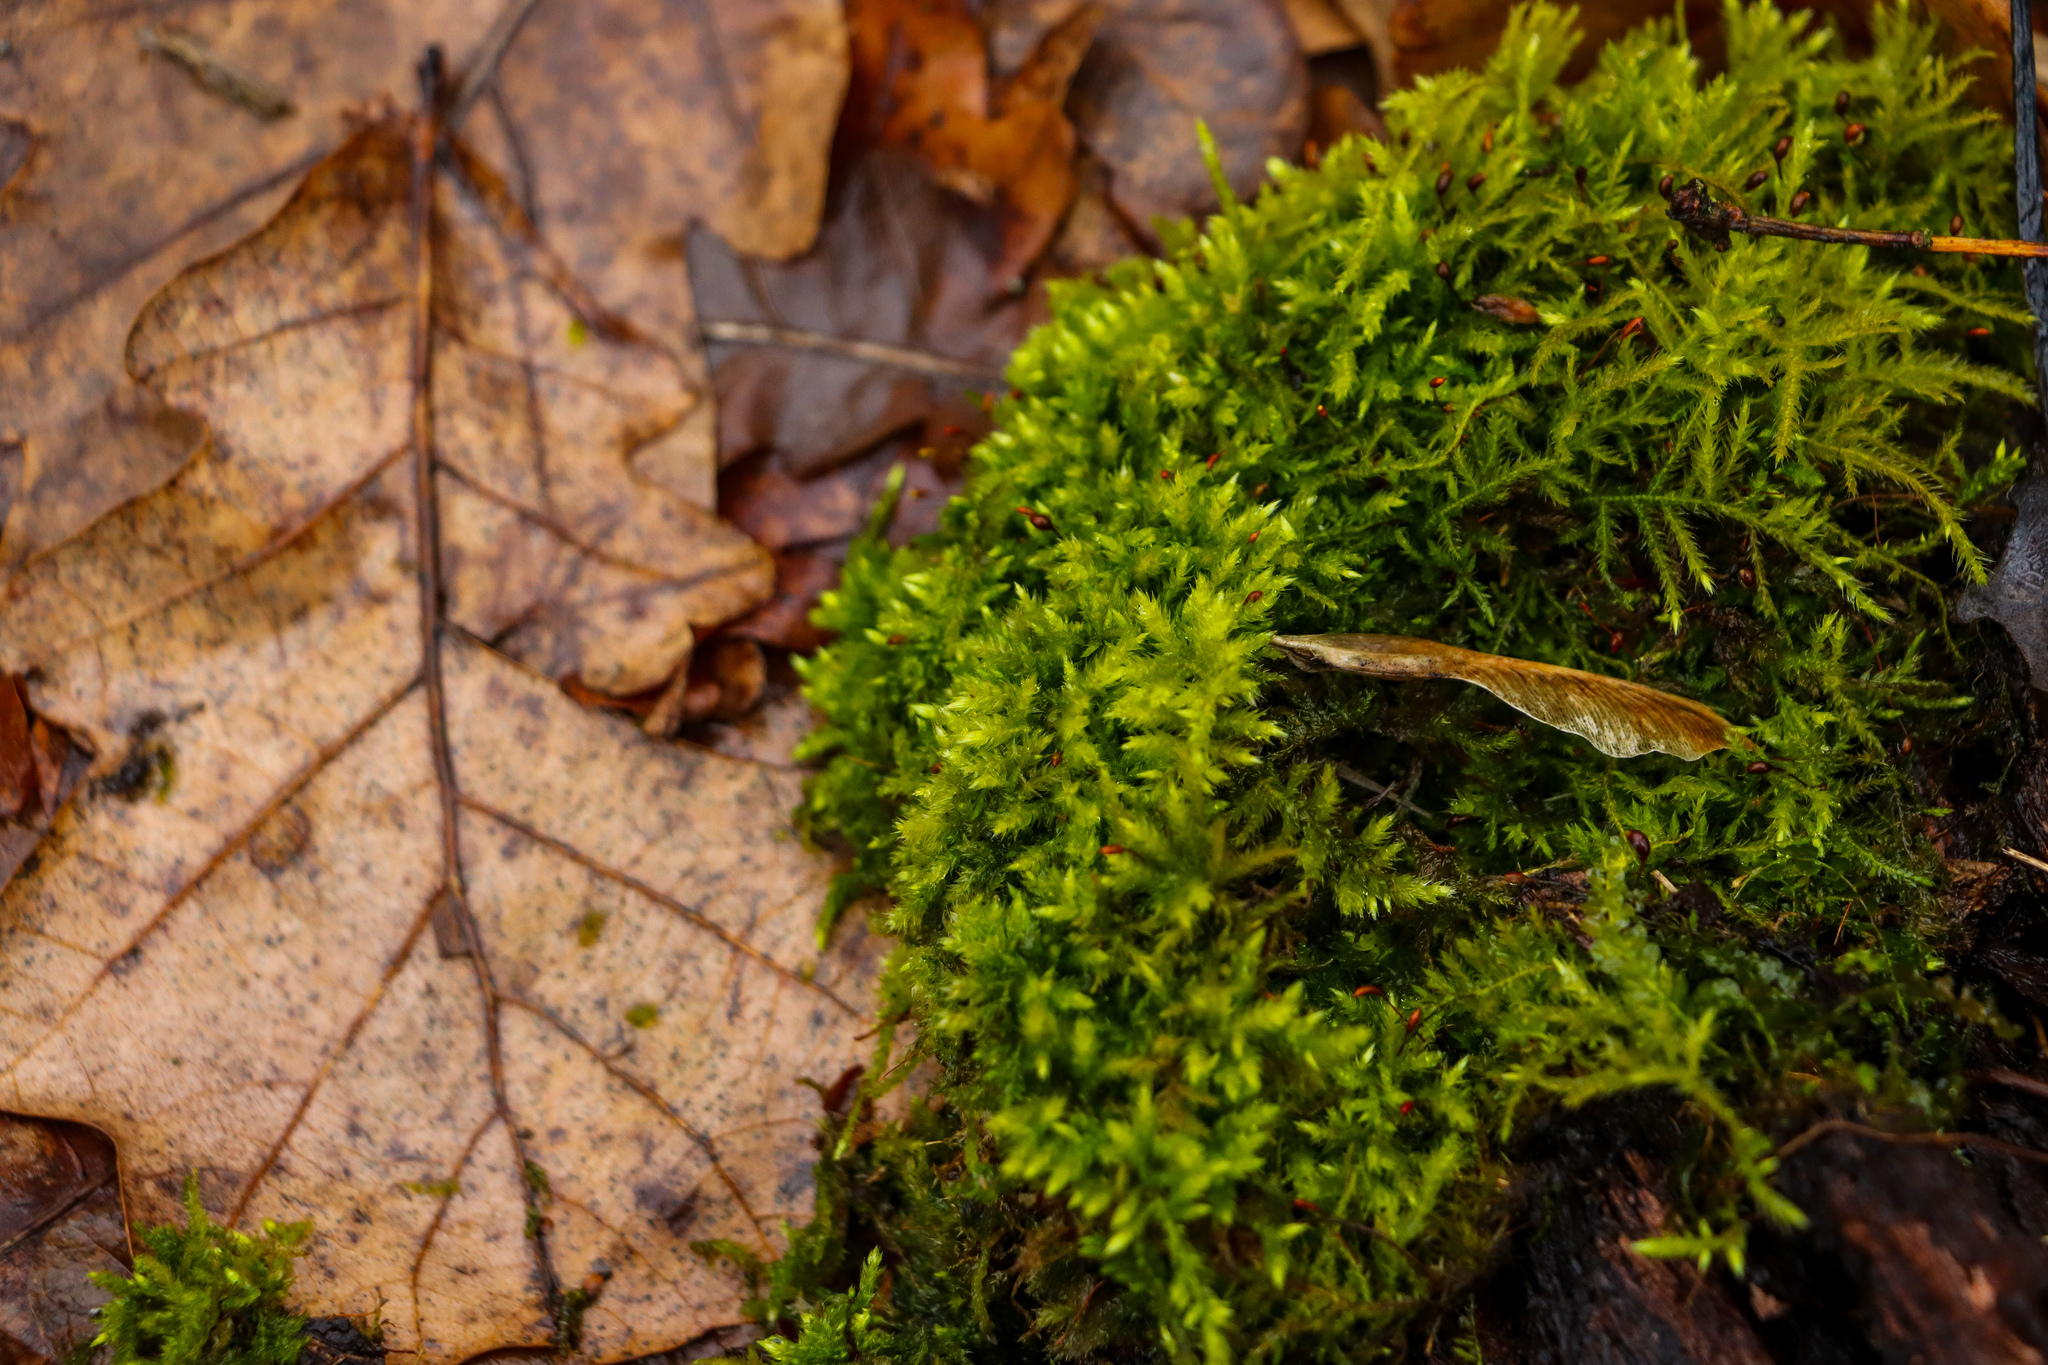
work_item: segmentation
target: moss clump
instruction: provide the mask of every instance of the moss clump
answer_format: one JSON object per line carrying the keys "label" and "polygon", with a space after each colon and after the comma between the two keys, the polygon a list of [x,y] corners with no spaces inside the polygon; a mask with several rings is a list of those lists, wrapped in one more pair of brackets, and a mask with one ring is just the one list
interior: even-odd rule
{"label": "moss clump", "polygon": [[292,1365],[300,1355],[307,1320],[282,1306],[293,1281],[292,1262],[311,1228],[310,1222],[280,1225],[267,1220],[256,1238],[212,1222],[201,1205],[196,1178],[187,1178],[188,1227],[156,1226],[141,1232],[147,1250],[137,1257],[132,1277],[95,1271],[91,1281],[114,1296],[97,1314],[102,1326],[92,1346],[109,1348],[112,1365]]}
{"label": "moss clump", "polygon": [[[809,815],[858,849],[859,877],[895,896],[887,1011],[942,1068],[935,1099],[901,1128],[848,1127],[825,1165],[821,1214],[761,1306],[773,1318],[832,1312],[848,1235],[888,1251],[887,1335],[860,1358],[1364,1359],[1413,1351],[1452,1316],[1499,1233],[1516,1137],[1544,1109],[1628,1092],[1664,1094],[1693,1121],[1673,1222],[1648,1250],[1742,1263],[1748,1222],[1804,1217],[1772,1187],[1772,1148],[1830,1093],[1940,1123],[1960,1106],[1959,1057],[1985,1012],[1942,974],[1941,876],[1902,739],[1937,745],[1967,721],[1970,670],[1946,601],[1984,571],[1961,520],[2021,468],[1996,442],[2028,326],[2011,268],[1762,239],[1716,254],[1667,221],[1660,179],[1702,177],[1721,197],[1859,226],[1991,231],[2011,218],[2008,145],[1924,28],[1885,8],[1870,56],[1852,61],[1808,16],[1731,6],[1725,74],[1708,81],[1670,21],[1610,45],[1582,84],[1556,84],[1574,40],[1557,10],[1520,11],[1484,74],[1441,76],[1390,102],[1393,145],[1348,141],[1311,172],[1276,165],[1269,190],[1101,284],[1069,284],[1011,366],[1015,390],[939,534],[909,548],[859,547],[819,619],[841,635],[807,673],[823,713]],[[1744,745],[1704,760],[1608,759],[1468,688],[1296,675],[1266,647],[1272,632],[1396,632],[1631,678],[1703,701],[1743,725]],[[1542,320],[1519,326],[1471,303],[1482,294],[1525,300]]]}

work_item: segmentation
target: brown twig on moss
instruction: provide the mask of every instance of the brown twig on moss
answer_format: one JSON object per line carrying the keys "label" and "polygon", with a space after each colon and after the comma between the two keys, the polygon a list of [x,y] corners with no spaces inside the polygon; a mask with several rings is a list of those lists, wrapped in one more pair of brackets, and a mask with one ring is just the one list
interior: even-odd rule
{"label": "brown twig on moss", "polygon": [[1696,178],[1673,190],[1667,215],[1721,251],[1728,250],[1731,232],[1755,236],[1771,236],[1826,243],[1995,256],[2048,258],[2048,244],[2006,239],[1984,239],[1930,234],[1923,231],[1880,231],[1831,228],[1752,214],[1739,206],[1714,200],[1705,181]]}

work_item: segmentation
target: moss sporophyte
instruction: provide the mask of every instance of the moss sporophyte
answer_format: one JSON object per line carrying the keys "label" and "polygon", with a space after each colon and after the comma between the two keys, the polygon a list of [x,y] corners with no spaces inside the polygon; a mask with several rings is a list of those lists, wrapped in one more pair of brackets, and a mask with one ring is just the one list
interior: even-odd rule
{"label": "moss sporophyte", "polygon": [[[1668,1106],[1687,1131],[1664,1226],[1639,1249],[1744,1270],[1748,1228],[1807,1217],[1774,1186],[1774,1150],[1836,1103],[1927,1129],[1955,1120],[1973,1031],[2004,1026],[1942,974],[1944,869],[1905,740],[1938,752],[1986,720],[1972,687],[1986,642],[1948,610],[1986,568],[1963,523],[2025,467],[2003,441],[2030,396],[2018,268],[2008,261],[1749,235],[1720,252],[1669,217],[1668,187],[1700,182],[1750,215],[1911,232],[2010,231],[2010,135],[1967,99],[1967,76],[1901,8],[1880,8],[1868,56],[1854,57],[1812,16],[1729,7],[1724,72],[1708,77],[1671,20],[1608,45],[1583,81],[1558,84],[1575,38],[1559,10],[1520,10],[1485,71],[1432,77],[1388,101],[1389,141],[1352,140],[1223,211],[1100,281],[1054,285],[1051,318],[1014,357],[1009,398],[938,534],[904,548],[862,543],[817,618],[839,636],[805,671],[825,725],[811,740],[810,826],[846,837],[859,862],[833,903],[881,887],[897,936],[870,1096],[929,1059],[939,1079],[899,1124],[838,1124],[820,1172],[819,1216],[768,1275],[757,1310],[793,1333],[777,1359],[886,1359],[1136,1356],[1214,1361],[1397,1358],[1455,1320],[1506,1228],[1519,1145],[1543,1115],[1619,1097]],[[1728,724],[1726,747],[1612,757],[1461,682],[1298,672],[1270,641],[1336,633],[1408,637],[1643,684]],[[846,1290],[871,1245],[885,1265]]]}

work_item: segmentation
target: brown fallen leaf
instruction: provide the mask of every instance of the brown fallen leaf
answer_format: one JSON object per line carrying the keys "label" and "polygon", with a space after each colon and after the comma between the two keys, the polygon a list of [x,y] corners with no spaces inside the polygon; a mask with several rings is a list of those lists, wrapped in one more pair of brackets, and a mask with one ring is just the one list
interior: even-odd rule
{"label": "brown fallen leaf", "polygon": [[128,1272],[128,1243],[119,1196],[114,1145],[101,1133],[78,1124],[0,1115],[0,1359],[23,1362],[69,1359],[87,1353],[98,1328],[90,1314],[109,1297],[87,1279],[92,1272]]}
{"label": "brown fallen leaf", "polygon": [[[1297,159],[1308,127],[1308,84],[1304,60],[1282,0],[1114,0],[1076,79],[1069,107],[1082,143],[1109,170],[1109,195],[1122,217],[1148,246],[1156,246],[1153,220],[1203,214],[1216,208],[1216,194],[1196,140],[1196,122],[1206,123],[1215,141],[1226,178],[1239,195],[1249,195],[1262,183],[1269,158]],[[1014,10],[1043,11],[1043,0],[1001,0],[991,7],[998,25]]]}
{"label": "brown fallen leaf", "polygon": [[[80,5],[74,0],[26,0],[0,12],[0,209],[0,467],[15,443],[22,469],[13,497],[0,476],[0,574],[167,479],[196,454],[195,436],[135,391],[122,366],[122,341],[139,307],[181,268],[225,248],[268,219],[312,164],[340,145],[364,110],[393,95],[409,102],[414,61],[433,42],[478,81],[464,130],[496,165],[518,168],[515,195],[595,292],[695,368],[701,365],[675,242],[690,219],[709,221],[749,251],[785,256],[810,242],[822,200],[829,138],[845,79],[845,29],[835,0],[607,0],[534,6],[530,0],[240,0],[234,5]],[[706,410],[638,452],[640,471],[708,508],[714,499],[710,413]],[[137,34],[148,26],[274,88],[297,112],[269,119],[209,86],[190,63],[145,51]]]}
{"label": "brown fallen leaf", "polygon": [[1681,697],[1639,684],[1568,668],[1480,652],[1417,638],[1380,635],[1334,634],[1310,636],[1274,636],[1271,643],[1301,667],[1342,670],[1385,679],[1455,679],[1479,686],[1535,720],[1582,737],[1611,757],[1631,757],[1655,750],[1692,761],[1729,745],[1728,723],[1710,709]]}
{"label": "brown fallen leaf", "polygon": [[1101,5],[1083,3],[1044,33],[1014,74],[997,85],[990,80],[983,30],[966,0],[847,0],[853,72],[846,133],[854,139],[912,148],[940,183],[982,205],[1000,200],[1002,245],[990,272],[1001,288],[1019,284],[1048,244],[1075,193],[1075,133],[1063,109],[1068,87],[1100,23]]}
{"label": "brown fallen leaf", "polygon": [[1523,299],[1512,296],[1490,294],[1480,296],[1472,300],[1472,307],[1511,325],[1532,325],[1540,322],[1540,315],[1535,307]]}
{"label": "brown fallen leaf", "polygon": [[1009,352],[1044,311],[1041,290],[990,305],[986,245],[998,215],[941,189],[915,159],[892,147],[856,147],[836,179],[818,244],[787,264],[748,259],[707,231],[691,234],[689,262],[711,354],[720,415],[720,512],[779,553],[778,599],[731,629],[767,644],[809,650],[820,641],[805,619],[819,592],[831,584],[847,538],[863,526],[892,465],[907,464],[906,485],[890,535],[897,540],[929,529],[959,480],[961,457],[990,427],[981,396],[1001,389]]}
{"label": "brown fallen leaf", "polygon": [[783,1218],[808,1214],[817,1098],[799,1079],[831,1080],[858,1059],[879,947],[854,924],[821,956],[813,921],[832,867],[790,833],[798,774],[654,741],[565,697],[555,681],[572,673],[614,695],[661,684],[703,631],[768,596],[768,556],[727,525],[635,472],[634,449],[680,422],[691,400],[678,357],[592,304],[485,165],[452,139],[436,170],[432,129],[396,117],[369,124],[313,170],[280,214],[249,240],[179,276],[144,310],[128,342],[131,371],[154,395],[208,423],[207,448],[168,484],[33,559],[0,592],[0,669],[33,671],[34,708],[91,741],[99,759],[29,866],[0,891],[0,1106],[95,1124],[117,1142],[129,1216],[168,1221],[188,1171],[224,1222],[312,1218],[319,1232],[299,1277],[299,1306],[313,1314],[382,1312],[388,1348],[440,1363],[505,1348],[555,1346],[562,1291],[595,1283],[579,1351],[598,1362],[662,1351],[739,1322],[740,1284],[690,1251],[692,1240],[722,1237],[771,1253]]}

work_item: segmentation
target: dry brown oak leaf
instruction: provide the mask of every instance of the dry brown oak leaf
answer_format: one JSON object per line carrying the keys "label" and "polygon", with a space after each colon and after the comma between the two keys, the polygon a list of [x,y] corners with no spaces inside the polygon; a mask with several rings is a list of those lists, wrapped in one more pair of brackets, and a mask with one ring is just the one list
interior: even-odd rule
{"label": "dry brown oak leaf", "polygon": [[[823,202],[829,144],[847,76],[847,38],[838,0],[350,0],[345,5],[294,0],[138,0],[113,6],[77,0],[17,0],[0,14],[0,334],[0,574],[172,475],[205,434],[130,382],[121,344],[139,308],[181,269],[236,242],[269,218],[311,166],[346,140],[351,112],[412,90],[412,65],[430,42],[444,47],[462,84],[462,135],[512,177],[515,197],[592,290],[701,372],[678,242],[689,221],[705,221],[747,251],[779,259],[810,244]],[[714,501],[709,408],[637,453],[640,471],[708,508]],[[292,109],[278,118],[236,100],[222,68],[276,88]]]}
{"label": "dry brown oak leaf", "polygon": [[[0,669],[29,672],[35,708],[89,741],[101,757],[30,863],[0,893],[0,1108],[92,1123],[116,1141],[130,1219],[169,1221],[188,1171],[222,1220],[313,1219],[317,1233],[297,1291],[305,1312],[382,1314],[388,1346],[434,1363],[553,1341],[561,1290],[594,1287],[580,1349],[598,1361],[658,1352],[739,1320],[740,1285],[690,1251],[691,1240],[727,1237],[765,1254],[810,1206],[816,1093],[857,1059],[879,948],[855,926],[820,957],[812,927],[830,867],[789,835],[796,772],[655,742],[566,698],[554,680],[573,672],[625,693],[673,672],[693,633],[767,597],[767,555],[726,524],[632,473],[630,455],[689,406],[673,357],[589,306],[485,169],[455,147],[431,175],[411,122],[393,119],[358,131],[251,239],[183,274],[148,305],[129,340],[130,369],[155,395],[207,422],[212,443],[170,483],[26,565],[0,594]],[[431,227],[414,225],[415,173],[433,198]]]}

